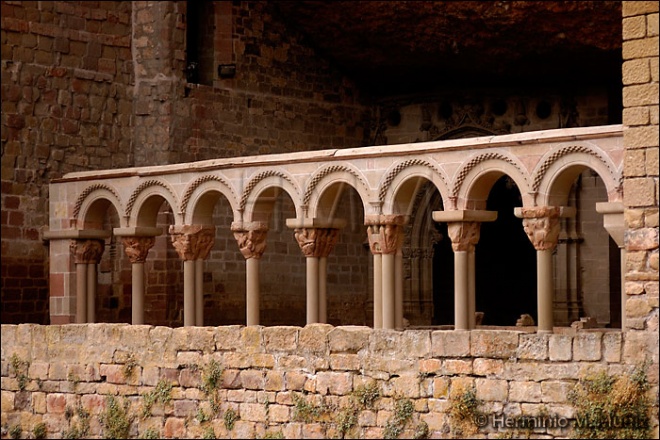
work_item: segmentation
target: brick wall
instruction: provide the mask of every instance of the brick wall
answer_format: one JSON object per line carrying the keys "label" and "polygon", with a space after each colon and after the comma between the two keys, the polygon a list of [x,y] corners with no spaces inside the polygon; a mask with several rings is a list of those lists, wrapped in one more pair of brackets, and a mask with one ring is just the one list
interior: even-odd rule
{"label": "brick wall", "polygon": [[[2,325],[2,426],[18,426],[27,434],[39,423],[46,423],[48,437],[59,437],[80,423],[80,411],[89,413],[89,437],[108,435],[99,422],[108,405],[105,395],[112,395],[121,403],[128,402],[130,415],[136,416],[131,424],[130,438],[143,437],[149,428],[161,438],[201,438],[212,430],[217,438],[262,438],[279,433],[285,438],[337,438],[343,414],[354,414],[353,425],[345,435],[360,438],[383,438],[395,414],[397,402],[411,401],[413,410],[399,437],[411,438],[424,421],[428,427],[430,439],[460,435],[449,413],[463,390],[474,387],[483,412],[488,415],[574,417],[576,412],[568,397],[577,380],[600,372],[623,376],[645,360],[651,361],[648,371],[652,394],[657,392],[658,349],[642,351],[639,339],[629,340],[627,333],[598,331],[545,335],[503,330],[480,330],[468,332],[417,330],[400,331],[316,324],[303,327],[232,326],[209,328],[177,328],[107,324],[47,326],[27,325]],[[222,370],[215,393],[218,412],[213,414],[209,398],[203,391],[213,360]],[[154,403],[150,415],[143,413],[150,394],[160,383],[171,387],[169,403]],[[353,399],[369,386],[379,392],[372,405],[361,407]],[[568,428],[538,429],[538,434],[551,438],[572,436]],[[521,435],[521,432],[485,426],[476,433],[483,435]],[[223,422],[230,408],[238,417],[231,430]],[[653,416],[654,438],[658,436],[657,413]],[[301,418],[304,408],[310,413],[311,419]]]}

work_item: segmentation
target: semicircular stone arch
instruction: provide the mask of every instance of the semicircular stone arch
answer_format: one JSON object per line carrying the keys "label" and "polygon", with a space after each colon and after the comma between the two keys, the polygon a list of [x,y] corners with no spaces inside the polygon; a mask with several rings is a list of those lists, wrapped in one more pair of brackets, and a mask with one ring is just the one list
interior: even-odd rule
{"label": "semicircular stone arch", "polygon": [[85,188],[78,198],[74,207],[73,215],[78,229],[101,229],[106,217],[108,207],[113,206],[118,217],[121,212],[123,212],[120,198],[117,191],[112,187],[106,184],[96,183]]}
{"label": "semicircular stone arch", "polygon": [[369,197],[371,192],[365,178],[360,171],[346,164],[335,164],[319,169],[308,181],[302,201],[303,209],[307,209],[307,214],[310,218],[323,217],[327,217],[333,210],[333,206],[335,199],[338,194],[334,194],[339,188],[336,184],[347,184],[355,190],[360,198],[363,206],[364,212],[367,212]]}
{"label": "semicircular stone arch", "polygon": [[265,222],[267,221],[272,209],[273,201],[268,199],[273,199],[279,196],[280,192],[283,191],[290,197],[294,204],[297,216],[301,216],[300,209],[300,189],[293,178],[287,173],[281,170],[268,170],[259,173],[252,178],[250,180],[243,191],[239,204],[239,211],[242,212],[242,220],[246,222],[256,221]]}
{"label": "semicircular stone arch", "polygon": [[181,205],[183,219],[185,224],[212,224],[213,211],[216,203],[220,197],[224,196],[230,204],[233,213],[237,214],[239,203],[236,193],[228,181],[221,176],[213,175],[205,175],[194,180],[187,188],[182,198]]}
{"label": "semicircular stone arch", "polygon": [[506,175],[514,181],[522,195],[523,206],[532,206],[534,202],[529,190],[529,176],[524,167],[517,159],[503,152],[491,151],[473,156],[459,170],[453,183],[452,196],[456,201],[456,209],[485,209],[487,199],[492,187],[499,178]]}
{"label": "semicircular stone arch", "polygon": [[182,219],[179,213],[181,212],[177,198],[173,190],[164,182],[157,180],[148,180],[143,182],[135,189],[130,198],[125,210],[125,216],[129,219],[128,226],[147,226],[151,227],[155,226],[158,213],[163,201],[167,202],[175,215],[175,224],[182,224]]}
{"label": "semicircular stone arch", "polygon": [[541,160],[533,172],[532,191],[536,193],[537,205],[542,206],[563,206],[567,203],[571,187],[576,180],[578,175],[588,168],[596,172],[602,180],[606,188],[609,202],[619,201],[622,196],[622,172],[605,154],[592,147],[584,145],[573,145],[558,148],[547,153]]}
{"label": "semicircular stone arch", "polygon": [[384,176],[379,185],[378,198],[382,205],[382,210],[384,214],[408,214],[413,205],[417,191],[424,181],[430,181],[440,194],[443,201],[448,199],[450,192],[446,177],[442,171],[436,166],[428,161],[421,159],[409,159],[392,166]]}

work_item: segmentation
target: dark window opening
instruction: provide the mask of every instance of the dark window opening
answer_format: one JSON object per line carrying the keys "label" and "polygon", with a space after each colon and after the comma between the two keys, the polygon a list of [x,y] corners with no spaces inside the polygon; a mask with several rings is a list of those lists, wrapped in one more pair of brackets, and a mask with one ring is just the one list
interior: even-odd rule
{"label": "dark window opening", "polygon": [[190,83],[209,85],[213,85],[214,75],[214,6],[212,1],[187,1],[187,10],[186,48],[187,52],[186,79]]}

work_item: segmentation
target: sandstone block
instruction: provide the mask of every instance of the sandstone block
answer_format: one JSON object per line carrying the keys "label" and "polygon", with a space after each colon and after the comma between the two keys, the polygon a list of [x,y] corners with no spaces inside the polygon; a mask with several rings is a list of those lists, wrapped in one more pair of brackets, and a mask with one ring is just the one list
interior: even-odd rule
{"label": "sandstone block", "polygon": [[242,326],[235,325],[233,326],[220,326],[214,328],[214,336],[216,350],[227,351],[235,350],[241,347]]}
{"label": "sandstone block", "polygon": [[291,420],[290,407],[286,405],[270,405],[268,408],[268,417],[271,422],[278,423],[282,423],[286,424]]}
{"label": "sandstone block", "polygon": [[539,334],[520,334],[520,342],[517,354],[519,359],[547,360],[548,356],[548,345],[549,335]]}
{"label": "sandstone block", "polygon": [[262,404],[256,403],[241,403],[240,406],[240,416],[242,420],[246,421],[261,422],[265,422],[267,417],[266,406]]}
{"label": "sandstone block", "polygon": [[642,38],[646,36],[646,16],[642,15],[622,19],[622,34],[626,40],[637,39]]}
{"label": "sandstone block", "polygon": [[262,351],[262,338],[261,331],[263,327],[261,326],[249,326],[241,328],[241,344],[242,350],[248,353],[256,353]]}
{"label": "sandstone block", "polygon": [[[658,139],[659,133],[658,126],[641,126],[637,127],[629,127],[624,130],[624,141],[627,148],[657,147],[659,142]],[[657,176],[657,170],[653,170],[655,171]]]}
{"label": "sandstone block", "polygon": [[472,359],[445,359],[443,362],[443,373],[448,375],[472,374]]}
{"label": "sandstone block", "polygon": [[440,372],[442,365],[441,360],[437,359],[422,359],[418,362],[419,368],[419,373],[436,373]]}
{"label": "sandstone block", "polygon": [[298,344],[300,352],[311,352],[319,354],[325,354],[328,346],[329,336],[339,328],[335,329],[333,326],[326,324],[310,324],[299,330],[299,340]]}
{"label": "sandstone block", "polygon": [[629,363],[639,364],[647,360],[657,364],[658,362],[658,334],[656,333],[633,331],[629,331],[624,334],[624,358]]}
{"label": "sandstone block", "polygon": [[642,318],[647,316],[651,312],[652,308],[647,298],[643,297],[629,297],[626,302],[626,316],[634,318]]}
{"label": "sandstone block", "polygon": [[400,350],[408,355],[406,356],[422,358],[426,357],[430,354],[431,348],[431,335],[429,331],[423,330],[407,330],[402,333],[400,341]]}
{"label": "sandstone block", "polygon": [[240,374],[241,382],[245,389],[249,389],[258,390],[263,389],[264,383],[264,375],[263,371],[257,370],[243,370]]}
{"label": "sandstone block", "polygon": [[344,326],[340,327],[337,327],[328,333],[328,344],[331,352],[357,353],[369,346],[369,340],[371,332],[371,329],[367,327],[357,326]]}
{"label": "sandstone block", "polygon": [[236,352],[227,352],[223,354],[222,365],[227,368],[231,368],[242,369],[249,368],[251,365],[252,358],[249,354]]}
{"label": "sandstone block", "polygon": [[635,149],[633,150],[626,150],[625,152],[624,175],[628,177],[638,177],[646,175],[646,158],[645,149]]}
{"label": "sandstone block", "polygon": [[392,379],[393,384],[395,393],[404,397],[408,398],[415,399],[419,398],[420,394],[420,388],[419,379],[416,374],[414,375],[410,374],[406,374]]}
{"label": "sandstone block", "polygon": [[650,113],[648,107],[633,107],[623,109],[623,115],[622,120],[624,125],[630,126],[647,125],[650,121]]}
{"label": "sandstone block", "polygon": [[623,105],[626,107],[633,107],[658,104],[658,84],[651,84],[630,85],[623,88]]}
{"label": "sandstone block", "polygon": [[183,438],[185,435],[185,420],[182,418],[168,417],[165,421],[163,432],[164,437],[169,438]]}
{"label": "sandstone block", "polygon": [[282,351],[287,352],[293,352],[297,349],[299,327],[287,326],[279,326],[277,327],[265,327],[262,332],[265,348],[270,352],[274,351],[278,352]]}
{"label": "sandstone block", "polygon": [[375,329],[371,331],[369,346],[370,353],[377,355],[390,356],[394,357],[401,342],[402,336],[400,331],[385,329]]}
{"label": "sandstone block", "polygon": [[480,376],[493,376],[498,377],[503,373],[504,369],[504,361],[500,359],[478,358],[473,360],[473,374]]}
{"label": "sandstone block", "polygon": [[434,331],[431,335],[432,346],[431,351],[432,356],[443,357],[464,357],[470,355],[470,332],[466,331]]}
{"label": "sandstone block", "polygon": [[627,17],[645,14],[656,12],[658,12],[658,3],[654,1],[632,1],[630,2],[622,2],[622,16]]}
{"label": "sandstone block", "polygon": [[514,402],[527,402],[536,403],[541,402],[542,396],[542,389],[540,383],[531,381],[510,381],[509,397],[509,401]]}
{"label": "sandstone block", "polygon": [[653,179],[641,178],[624,179],[624,192],[629,196],[626,201],[627,206],[634,207],[652,206],[655,202],[655,187]]}
{"label": "sandstone block", "polygon": [[264,389],[268,391],[281,391],[285,389],[284,382],[285,384],[284,377],[284,372],[276,371],[266,371],[265,382]]}
{"label": "sandstone block", "polygon": [[603,334],[603,359],[607,362],[613,363],[617,363],[621,362],[622,344],[622,334],[619,332],[609,332]]}
{"label": "sandstone block", "polygon": [[506,380],[486,379],[477,378],[475,381],[477,399],[488,401],[503,402],[508,400],[508,384]]}
{"label": "sandstone block", "polygon": [[259,353],[255,353],[250,356],[251,360],[251,366],[258,368],[273,368],[275,365],[275,357],[271,354]]}
{"label": "sandstone block", "polygon": [[351,370],[356,371],[360,369],[360,360],[358,354],[345,354],[342,353],[338,354],[330,354],[330,368],[333,370],[342,370],[347,371]]}
{"label": "sandstone block", "polygon": [[579,333],[575,336],[573,346],[573,359],[576,361],[597,361],[601,359],[601,341],[602,333],[593,332],[595,333],[587,332]]}
{"label": "sandstone block", "polygon": [[508,358],[516,355],[518,346],[519,332],[500,330],[474,330],[470,332],[471,336],[471,355],[477,357]]}
{"label": "sandstone block", "polygon": [[350,393],[352,390],[352,373],[324,372],[318,372],[316,380],[316,391],[323,395],[329,394],[336,395],[344,395]]}
{"label": "sandstone block", "polygon": [[432,396],[436,399],[447,399],[449,396],[449,391],[450,379],[446,377],[437,377],[433,379],[433,392]]}
{"label": "sandstone block", "polygon": [[553,402],[566,403],[568,400],[568,394],[574,387],[574,383],[569,381],[549,380],[541,383],[542,399],[543,402]]}

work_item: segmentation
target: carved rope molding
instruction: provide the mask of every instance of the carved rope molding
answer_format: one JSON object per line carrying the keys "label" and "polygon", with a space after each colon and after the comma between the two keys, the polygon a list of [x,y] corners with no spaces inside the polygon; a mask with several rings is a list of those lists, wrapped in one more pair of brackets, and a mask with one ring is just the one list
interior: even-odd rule
{"label": "carved rope molding", "polygon": [[284,179],[290,183],[295,190],[296,188],[295,183],[289,176],[282,172],[277,170],[268,170],[262,172],[258,174],[249,181],[247,185],[243,191],[239,206],[239,210],[244,211],[246,204],[250,194],[254,188],[260,181],[265,179],[269,177],[280,177]]}
{"label": "carved rope molding", "polygon": [[324,168],[320,171],[315,174],[309,182],[303,197],[303,205],[308,205],[310,199],[313,191],[321,180],[328,175],[337,172],[346,172],[355,177],[362,185],[364,189],[368,191],[368,185],[357,172],[345,165],[333,165]]}
{"label": "carved rope molding", "polygon": [[[153,186],[159,186],[167,190],[175,201],[176,199],[175,194],[173,190],[167,185],[165,183],[158,180],[149,180],[140,184],[134,191],[131,195],[125,210],[125,216],[130,217],[131,212],[138,196],[147,188]],[[176,207],[172,206],[173,211]]]}
{"label": "carved rope molding", "polygon": [[446,181],[443,175],[438,168],[426,161],[421,159],[409,159],[398,164],[388,172],[382,181],[379,188],[378,198],[379,202],[383,203],[385,195],[394,179],[398,174],[406,168],[419,165],[429,168],[438,175],[445,185],[448,186]]}
{"label": "carved rope molding", "polygon": [[570,154],[579,153],[583,153],[594,157],[607,168],[613,181],[618,182],[621,186],[621,176],[617,177],[616,173],[608,163],[607,159],[599,152],[586,146],[580,145],[574,145],[572,146],[564,147],[557,150],[544,160],[540,166],[535,170],[531,189],[533,192],[537,192],[545,174],[552,164],[562,157]]}
{"label": "carved rope molding", "polygon": [[217,181],[223,184],[227,187],[231,194],[234,199],[236,198],[236,194],[231,186],[223,177],[215,175],[204,175],[194,180],[188,187],[185,192],[181,202],[181,214],[185,213],[192,194],[198,187],[204,183],[211,181]]}
{"label": "carved rope molding", "polygon": [[461,168],[457,176],[452,189],[451,190],[451,197],[457,197],[459,189],[461,188],[465,179],[471,170],[480,163],[485,161],[494,159],[501,160],[513,166],[523,177],[526,182],[528,181],[526,174],[513,159],[499,152],[488,152],[474,157]]}
{"label": "carved rope molding", "polygon": [[80,213],[80,210],[85,199],[92,193],[99,190],[106,190],[113,194],[118,201],[120,201],[119,196],[115,189],[108,185],[100,183],[96,183],[98,184],[93,184],[84,189],[82,193],[78,197],[76,201],[74,209],[73,214],[74,219],[77,219]]}

